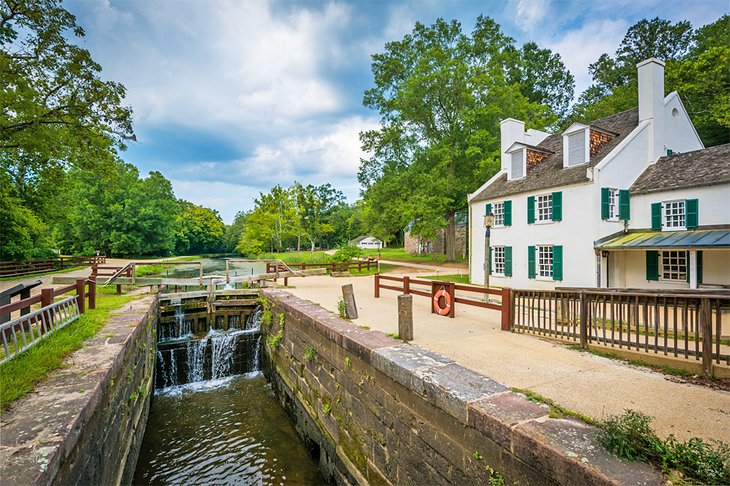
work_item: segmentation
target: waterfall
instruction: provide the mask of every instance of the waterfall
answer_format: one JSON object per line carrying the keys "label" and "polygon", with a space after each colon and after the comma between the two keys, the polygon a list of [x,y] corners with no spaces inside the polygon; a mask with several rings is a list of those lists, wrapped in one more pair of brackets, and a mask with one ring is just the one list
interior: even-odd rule
{"label": "waterfall", "polygon": [[205,350],[208,342],[209,335],[206,336],[198,341],[192,340],[187,343],[188,373],[188,382],[196,382],[203,381],[204,379]]}
{"label": "waterfall", "polygon": [[190,383],[197,383],[209,380],[217,380],[233,375],[260,371],[260,349],[262,345],[262,338],[260,330],[261,308],[257,307],[245,320],[243,315],[237,316],[229,321],[231,328],[227,331],[211,328],[205,335],[198,339],[191,333],[190,321],[185,322],[183,309],[175,312],[175,323],[166,329],[170,331],[160,336],[157,353],[157,388],[167,388]]}

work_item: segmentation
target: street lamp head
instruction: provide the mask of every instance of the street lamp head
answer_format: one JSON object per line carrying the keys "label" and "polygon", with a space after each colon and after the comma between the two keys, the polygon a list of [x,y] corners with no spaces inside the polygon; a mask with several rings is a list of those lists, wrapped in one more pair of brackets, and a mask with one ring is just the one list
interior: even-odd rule
{"label": "street lamp head", "polygon": [[494,223],[494,216],[491,212],[489,213],[484,215],[484,227],[489,229],[489,228],[493,227]]}

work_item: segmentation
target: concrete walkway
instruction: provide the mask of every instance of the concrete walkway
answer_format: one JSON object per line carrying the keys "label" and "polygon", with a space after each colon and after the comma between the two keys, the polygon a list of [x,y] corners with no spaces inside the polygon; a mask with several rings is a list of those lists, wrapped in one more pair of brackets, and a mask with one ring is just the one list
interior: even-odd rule
{"label": "concrete walkway", "polygon": [[[552,399],[566,408],[597,419],[621,413],[627,408],[641,411],[653,417],[652,427],[662,437],[672,434],[683,440],[694,436],[730,442],[730,393],[695,385],[670,381],[663,374],[617,361],[571,350],[564,345],[527,335],[499,331],[500,312],[462,305],[456,307],[456,319],[451,319],[431,314],[429,299],[414,295],[414,343],[457,360],[466,366],[510,386],[530,390]],[[360,317],[354,323],[385,332],[397,332],[397,291],[382,290],[380,299],[374,299],[373,277],[336,278],[320,276],[290,279],[289,283],[296,287],[287,290],[300,297],[317,303],[336,313],[342,285],[353,283]]]}

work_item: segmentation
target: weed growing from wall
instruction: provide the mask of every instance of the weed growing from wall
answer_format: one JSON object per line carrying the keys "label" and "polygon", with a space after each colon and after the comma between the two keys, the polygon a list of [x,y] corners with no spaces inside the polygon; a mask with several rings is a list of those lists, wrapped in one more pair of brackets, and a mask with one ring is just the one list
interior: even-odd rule
{"label": "weed growing from wall", "polygon": [[337,302],[338,312],[339,316],[344,319],[348,318],[347,317],[346,312],[346,306],[344,301],[341,297]]}
{"label": "weed growing from wall", "polygon": [[309,362],[313,360],[316,355],[316,351],[313,347],[309,346],[306,350],[304,354],[304,359]]}

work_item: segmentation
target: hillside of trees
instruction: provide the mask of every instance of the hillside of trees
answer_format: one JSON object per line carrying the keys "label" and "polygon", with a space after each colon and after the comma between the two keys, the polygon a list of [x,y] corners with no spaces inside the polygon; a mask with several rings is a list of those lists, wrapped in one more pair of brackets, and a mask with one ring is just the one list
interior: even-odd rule
{"label": "hillside of trees", "polygon": [[239,212],[231,225],[224,225],[218,211],[176,198],[170,181],[157,171],[144,175],[122,156],[128,144],[135,143],[132,108],[125,103],[125,86],[101,78],[101,67],[80,45],[85,33],[59,0],[0,2],[0,261],[48,257],[55,248],[66,254],[92,254],[96,249],[110,256],[154,256],[238,251],[249,255],[291,249],[332,248],[365,233],[393,242],[409,223],[415,233],[428,238],[446,227],[448,256],[454,258],[454,214],[466,208],[466,196],[499,170],[499,120],[509,117],[525,120],[527,128],[555,131],[575,121],[591,120],[635,106],[637,97],[636,62],[652,56],[666,61],[666,89],[678,91],[706,146],[730,142],[730,16],[696,29],[687,22],[673,23],[657,18],[633,24],[613,54],[601,54],[589,68],[594,82],[573,104],[575,84],[560,55],[531,42],[519,46],[492,18],[479,17],[472,32],[464,32],[459,22],[440,19],[432,25],[416,24],[410,34],[386,44],[383,51],[372,56],[373,86],[364,93],[363,104],[380,115],[380,128],[360,133],[363,150],[370,155],[360,165],[361,200],[348,205],[343,194],[324,181],[320,185],[280,184],[259,195],[251,210]]}

